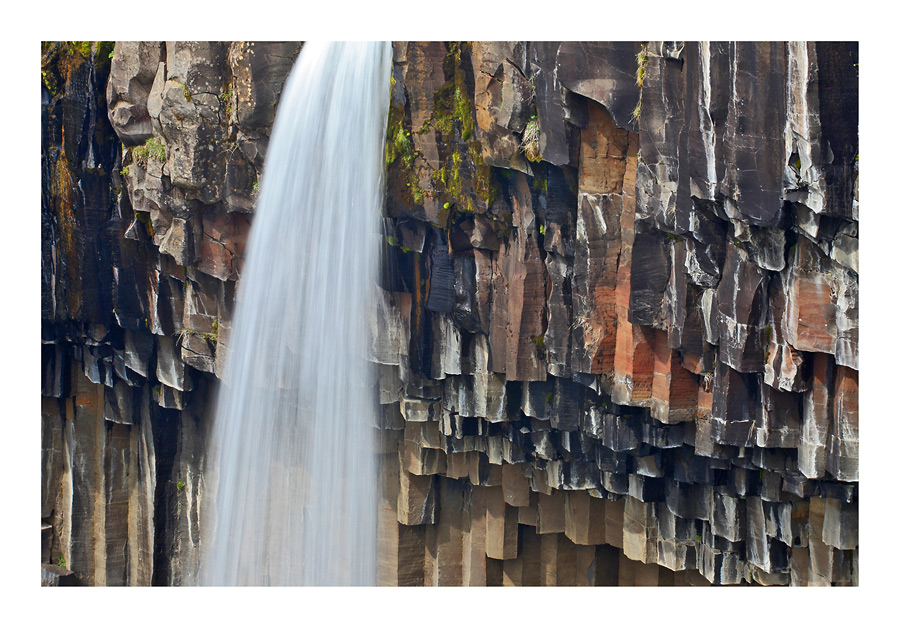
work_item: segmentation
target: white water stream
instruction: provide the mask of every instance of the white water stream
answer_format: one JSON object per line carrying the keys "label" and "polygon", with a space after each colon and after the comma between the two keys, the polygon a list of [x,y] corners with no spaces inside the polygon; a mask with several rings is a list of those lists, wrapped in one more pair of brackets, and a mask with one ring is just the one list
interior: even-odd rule
{"label": "white water stream", "polygon": [[240,283],[224,381],[218,399],[206,474],[210,486],[211,526],[202,540],[201,585],[362,585],[375,584],[376,550],[375,382],[366,359],[367,326],[377,265],[385,133],[392,46],[384,43],[306,43],[285,86],[278,107]]}

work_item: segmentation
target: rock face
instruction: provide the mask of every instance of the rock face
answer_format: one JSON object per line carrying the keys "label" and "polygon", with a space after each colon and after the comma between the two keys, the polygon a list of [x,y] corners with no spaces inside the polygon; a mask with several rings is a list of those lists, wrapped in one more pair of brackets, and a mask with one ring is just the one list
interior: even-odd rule
{"label": "rock face", "polygon": [[[401,415],[385,465],[389,485],[401,487],[385,506],[383,534],[391,538],[391,568],[382,581],[394,584],[855,584],[857,544],[836,539],[857,515],[858,415],[858,296],[856,174],[855,44],[670,42],[623,43],[477,42],[459,45],[397,43],[389,155],[402,137],[413,172],[422,159],[437,176],[478,154],[490,166],[487,198],[463,186],[439,191],[437,216],[431,210],[426,179],[421,199],[386,198],[388,275],[383,283],[390,312],[379,321],[379,342],[393,346],[381,362],[385,415]],[[442,89],[458,86],[456,112],[435,124]],[[453,304],[478,303],[478,326]],[[406,173],[389,169],[388,189],[399,189]],[[855,101],[840,113],[829,103]],[[399,335],[391,319],[405,321]]]}
{"label": "rock face", "polygon": [[[379,372],[382,489],[379,520],[379,583],[393,585],[845,585],[858,583],[858,46],[849,43],[595,42],[396,42],[387,141],[381,303],[373,314],[371,358]],[[83,584],[178,584],[194,582],[203,535],[203,458],[216,378],[222,375],[235,289],[279,92],[300,47],[298,43],[117,42],[113,48],[44,44],[42,102],[42,561],[48,584],[73,577]]]}
{"label": "rock face", "polygon": [[277,97],[301,44],[266,42],[70,42],[43,44],[42,129],[42,564],[68,567],[47,582],[105,585],[194,583],[200,555],[204,455],[217,378],[222,373],[235,292]]}

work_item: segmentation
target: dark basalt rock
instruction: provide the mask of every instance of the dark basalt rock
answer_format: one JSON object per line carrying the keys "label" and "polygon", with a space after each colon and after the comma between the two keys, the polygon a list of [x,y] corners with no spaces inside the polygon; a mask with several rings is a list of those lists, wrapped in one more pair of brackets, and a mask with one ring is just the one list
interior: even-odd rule
{"label": "dark basalt rock", "polygon": [[568,89],[604,105],[619,127],[632,131],[638,131],[632,113],[640,98],[640,91],[635,81],[637,70],[637,55],[642,48],[635,42],[561,42],[557,56],[557,76],[560,83]]}
{"label": "dark basalt rock", "polygon": [[642,91],[639,128],[642,165],[647,167],[639,167],[637,186],[646,192],[638,197],[637,218],[650,222],[656,229],[675,234],[685,233],[689,228],[690,213],[692,205],[690,197],[690,175],[688,145],[688,129],[685,124],[686,111],[684,60],[659,55],[651,50],[647,59]]}
{"label": "dark basalt rock", "polygon": [[631,293],[628,312],[628,320],[635,325],[646,325],[660,329],[664,329],[662,303],[669,276],[669,259],[667,252],[666,240],[655,231],[647,233],[636,233],[632,253]]}
{"label": "dark basalt rock", "polygon": [[822,134],[821,145],[827,147],[823,155],[823,169],[826,186],[826,206],[823,213],[856,220],[854,193],[850,182],[855,180],[855,167],[858,161],[859,128],[859,113],[858,42],[819,42],[814,44],[817,67],[817,93]]}
{"label": "dark basalt rock", "polygon": [[233,112],[235,124],[243,131],[267,131],[274,123],[276,107],[283,87],[293,65],[301,50],[301,42],[233,42],[228,49],[227,57],[232,75],[232,86],[235,105]]}
{"label": "dark basalt rock", "polygon": [[752,224],[766,226],[777,224],[780,218],[782,202],[782,175],[785,160],[783,131],[785,116],[785,44],[776,42],[754,44],[738,42],[731,44],[730,51],[732,91],[729,102],[726,132],[723,139],[726,168],[723,184],[727,211]]}
{"label": "dark basalt rock", "polygon": [[746,373],[763,371],[764,358],[765,329],[767,306],[767,275],[751,262],[744,249],[729,243],[726,250],[726,257],[721,280],[717,288],[719,356],[721,360],[736,370]]}
{"label": "dark basalt rock", "polygon": [[[858,580],[858,116],[857,45],[852,43],[594,42],[395,42],[388,135],[396,158],[386,167],[381,306],[372,318],[384,484],[378,532],[389,584],[855,584]],[[292,42],[118,42],[111,64],[68,45],[45,45],[42,93],[42,564],[66,560],[81,584],[188,584],[196,577],[205,481],[202,472],[212,388],[224,371],[235,293],[276,104],[299,44]],[[538,154],[525,157],[522,137],[532,120],[540,127]],[[159,159],[141,153],[150,138],[163,149]],[[647,58],[637,85],[638,53]]]}
{"label": "dark basalt rock", "polygon": [[537,117],[540,127],[540,154],[542,160],[558,166],[570,164],[570,151],[565,119],[565,111],[555,70],[560,42],[534,42],[529,45],[530,61],[532,72],[531,79],[534,84],[535,101],[537,109]]}
{"label": "dark basalt rock", "polygon": [[433,246],[429,259],[430,263],[426,266],[429,276],[427,300],[425,307],[431,311],[449,313],[454,307],[454,263],[450,256],[446,241],[441,231],[432,231],[436,234],[433,240]]}

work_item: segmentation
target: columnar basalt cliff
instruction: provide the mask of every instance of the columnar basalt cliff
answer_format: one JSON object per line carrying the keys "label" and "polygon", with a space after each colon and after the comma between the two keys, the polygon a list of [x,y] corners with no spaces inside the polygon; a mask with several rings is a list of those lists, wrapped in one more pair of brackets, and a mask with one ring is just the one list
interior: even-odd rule
{"label": "columnar basalt cliff", "polygon": [[[370,351],[379,379],[382,493],[379,520],[379,583],[390,585],[846,585],[858,582],[858,54],[856,43],[578,42],[395,42],[386,147],[382,269]],[[281,87],[300,49],[300,43],[66,42],[42,47],[42,564],[46,583],[185,584],[194,582],[203,538],[204,455],[217,378],[222,374],[237,280]]]}

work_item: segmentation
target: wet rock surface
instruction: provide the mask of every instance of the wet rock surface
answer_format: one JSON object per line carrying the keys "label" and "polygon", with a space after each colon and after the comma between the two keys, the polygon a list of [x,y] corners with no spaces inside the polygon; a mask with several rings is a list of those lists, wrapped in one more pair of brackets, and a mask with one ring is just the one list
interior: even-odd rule
{"label": "wet rock surface", "polygon": [[[395,585],[846,585],[858,583],[858,91],[855,43],[614,42],[396,42],[387,137],[382,276],[370,355],[378,370],[382,473],[379,522],[379,583]],[[117,42],[114,48],[72,49],[63,44],[45,45],[42,96],[42,558],[46,584],[189,584],[196,576],[203,533],[204,448],[217,379],[222,377],[237,283],[279,92],[301,45],[294,42]]]}

